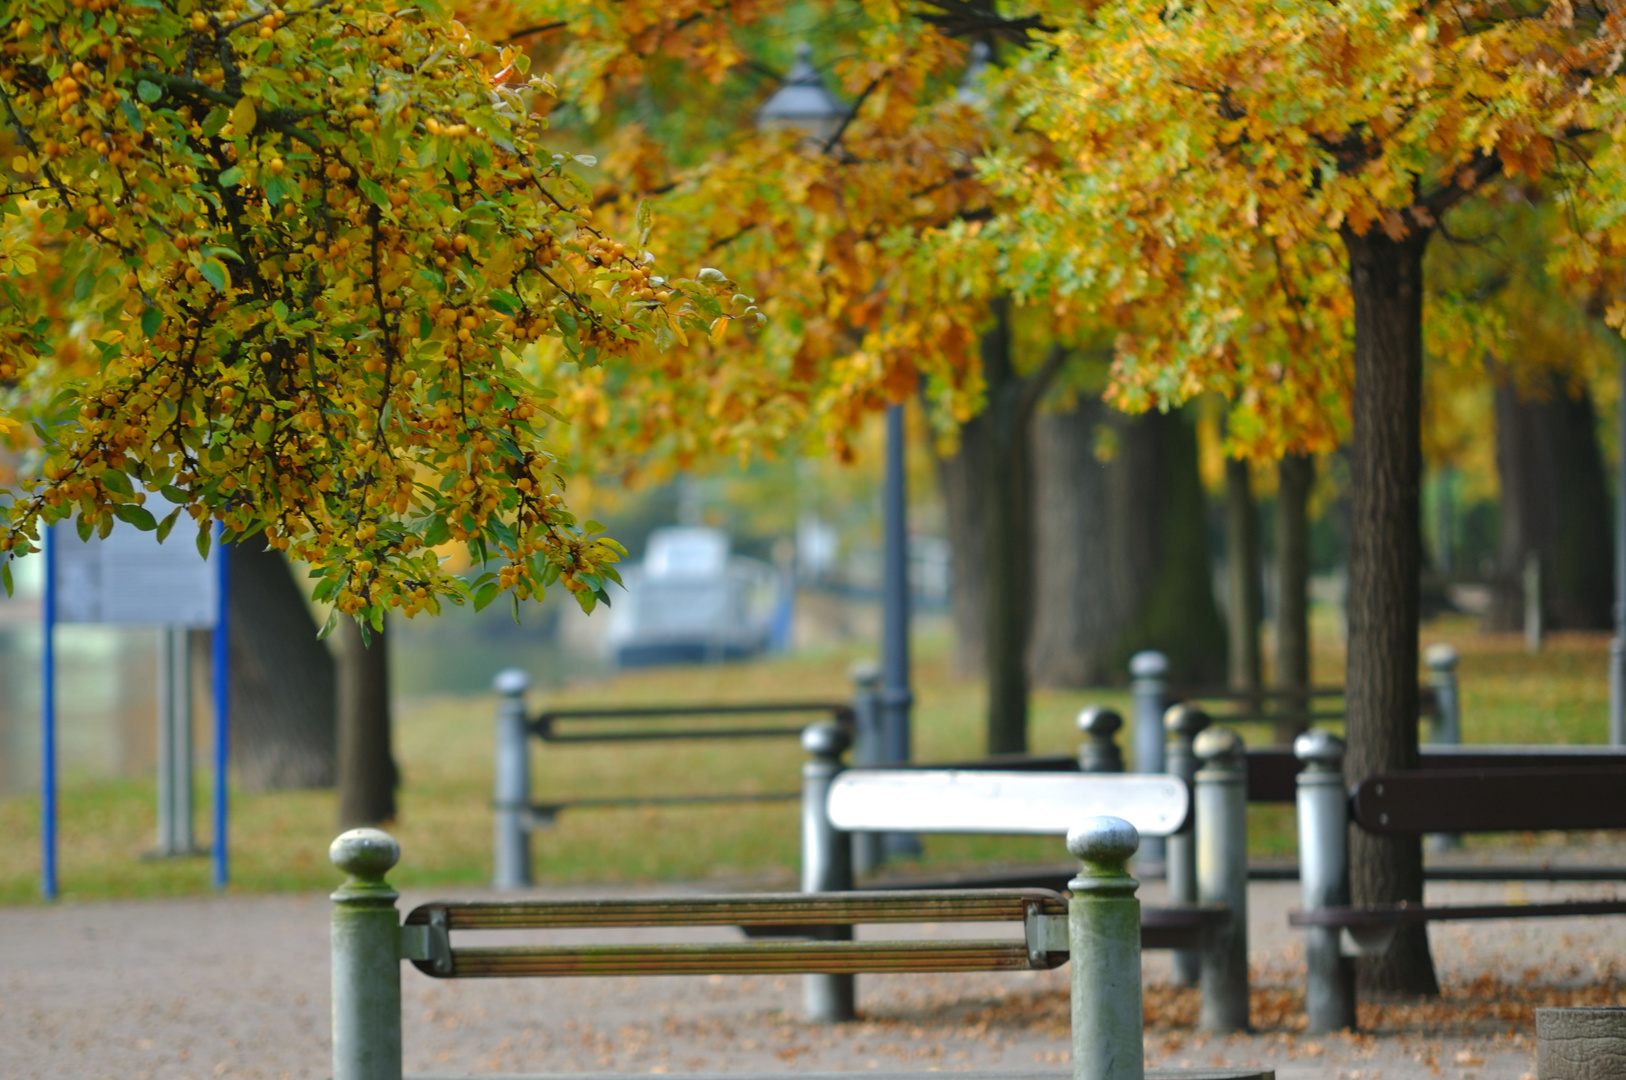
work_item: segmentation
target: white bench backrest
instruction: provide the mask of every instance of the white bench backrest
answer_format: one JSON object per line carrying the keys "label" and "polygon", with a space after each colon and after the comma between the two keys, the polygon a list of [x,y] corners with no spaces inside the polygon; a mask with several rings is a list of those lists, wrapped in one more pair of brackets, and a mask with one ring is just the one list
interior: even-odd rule
{"label": "white bench backrest", "polygon": [[1165,837],[1177,831],[1186,819],[1189,802],[1188,786],[1176,777],[1160,774],[1092,774],[988,771],[863,769],[843,771],[833,782],[827,799],[827,814],[834,827],[848,831],[899,831],[941,833],[1063,835],[1089,817],[1111,814],[1131,822],[1142,836]]}

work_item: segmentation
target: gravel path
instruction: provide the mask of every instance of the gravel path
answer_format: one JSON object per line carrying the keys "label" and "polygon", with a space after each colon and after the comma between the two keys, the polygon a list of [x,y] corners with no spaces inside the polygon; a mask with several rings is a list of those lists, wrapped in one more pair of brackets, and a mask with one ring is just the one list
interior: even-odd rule
{"label": "gravel path", "polygon": [[[660,1072],[978,1070],[1062,1070],[1067,1062],[1065,971],[961,976],[902,975],[861,978],[859,1023],[832,1029],[800,1024],[798,978],[667,978],[436,982],[407,969],[403,974],[407,1070],[420,1073]],[[0,909],[0,1078],[30,1078],[322,1078],[328,1067],[327,901],[323,895],[213,898]],[[1284,913],[1296,903],[1296,884],[1259,883],[1250,891],[1256,1034],[1211,1039],[1194,1034],[1195,994],[1167,989],[1168,957],[1147,954],[1148,997],[1158,1017],[1146,1036],[1149,1064],[1166,1065],[1272,1065],[1280,1079],[1366,1080],[1447,1077],[1457,1080],[1534,1080],[1533,1006],[1539,1003],[1626,1004],[1626,926],[1617,918],[1451,924],[1430,928],[1447,999],[1421,1008],[1367,1008],[1361,1018],[1369,1034],[1312,1039],[1297,1033],[1301,955]],[[1616,895],[1616,886],[1459,885],[1430,886],[1432,902]],[[639,931],[618,931],[597,940],[638,940]],[[952,934],[969,928],[936,926],[926,933]],[[1142,897],[1156,903],[1161,889],[1152,883]],[[589,895],[581,890],[548,890],[548,896]],[[401,908],[430,899],[408,895]]]}

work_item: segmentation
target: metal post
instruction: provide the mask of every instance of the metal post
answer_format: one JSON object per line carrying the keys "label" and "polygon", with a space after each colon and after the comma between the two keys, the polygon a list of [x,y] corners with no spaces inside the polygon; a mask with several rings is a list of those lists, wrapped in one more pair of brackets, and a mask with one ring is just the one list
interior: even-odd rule
{"label": "metal post", "polygon": [[160,629],[160,664],[157,726],[159,735],[158,760],[158,821],[157,856],[184,856],[193,854],[193,768],[191,674],[187,627],[168,626]]}
{"label": "metal post", "polygon": [[1620,393],[1617,406],[1617,472],[1615,562],[1615,632],[1610,651],[1610,686],[1609,743],[1613,746],[1626,746],[1626,351],[1622,351],[1619,365]]}
{"label": "metal post", "polygon": [[[1137,774],[1165,773],[1163,719],[1167,705],[1167,675],[1169,664],[1166,655],[1153,649],[1135,653],[1130,659],[1134,758],[1134,767]],[[1159,873],[1166,862],[1165,839],[1157,837],[1149,837],[1142,840],[1137,867],[1144,875]]]}
{"label": "metal post", "polygon": [[[819,721],[804,728],[801,741],[810,758],[802,767],[802,848],[801,889],[809,894],[852,890],[850,836],[832,826],[825,808],[830,786],[842,769],[841,756],[849,747],[849,735],[833,721]],[[804,974],[804,1011],[807,1022],[831,1023],[855,1020],[855,982],[852,974]],[[852,940],[851,926],[824,927],[819,936],[826,940]]]}
{"label": "metal post", "polygon": [[1533,654],[1540,651],[1544,634],[1542,603],[1542,571],[1540,554],[1534,550],[1527,554],[1523,572],[1524,633],[1527,651]]}
{"label": "metal post", "polygon": [[[850,673],[854,683],[853,704],[855,728],[854,763],[859,766],[874,766],[882,764],[885,758],[881,727],[880,667],[872,661],[861,661],[853,665]],[[851,835],[853,873],[868,873],[880,867],[884,860],[883,835],[875,832],[859,832]]]}
{"label": "metal post", "polygon": [[[1305,911],[1348,905],[1350,898],[1347,851],[1348,825],[1348,795],[1342,769],[1344,742],[1326,731],[1314,730],[1296,737],[1293,753],[1306,767],[1298,774],[1296,791],[1301,898]],[[1340,928],[1308,926],[1305,930],[1306,977],[1306,1009],[1310,1034],[1356,1028],[1355,972],[1352,959],[1342,956]]]}
{"label": "metal post", "polygon": [[214,767],[212,801],[213,830],[211,856],[211,883],[217,891],[226,889],[229,877],[229,794],[228,773],[230,754],[230,548],[224,543],[224,526],[217,523],[215,529],[216,577],[216,598],[217,606],[211,640],[211,681],[214,712]]}
{"label": "metal post", "polygon": [[[1184,780],[1189,785],[1193,784],[1197,770],[1197,761],[1193,747],[1195,737],[1210,726],[1211,720],[1203,710],[1183,704],[1170,707],[1165,714],[1164,725],[1169,735],[1166,760],[1167,772]],[[1198,897],[1194,824],[1188,821],[1186,826],[1167,839],[1166,877],[1169,903],[1174,904],[1195,904]],[[1181,949],[1174,952],[1175,983],[1182,986],[1194,986],[1199,982],[1200,954],[1196,949]]]}
{"label": "metal post", "polygon": [[1211,930],[1201,954],[1199,1030],[1215,1032],[1245,1031],[1248,1027],[1249,1007],[1247,956],[1247,895],[1246,764],[1243,740],[1229,728],[1208,729],[1196,737],[1193,750],[1202,764],[1195,778],[1195,798],[1198,900],[1204,904],[1224,904],[1231,917],[1226,925]]}
{"label": "metal post", "polygon": [[[1460,703],[1456,670],[1459,655],[1451,645],[1437,642],[1425,651],[1425,661],[1430,671],[1429,682],[1435,698],[1436,707],[1431,726],[1431,740],[1434,744],[1455,746],[1461,743],[1460,718]],[[1426,838],[1427,847],[1436,851],[1461,847],[1461,836],[1454,834],[1431,834]]]}
{"label": "metal post", "polygon": [[400,847],[390,835],[373,828],[357,828],[341,834],[330,846],[329,860],[349,877],[332,895],[331,930],[333,1080],[402,1080],[402,1038],[400,972],[400,933],[396,901],[399,894],[385,881],[384,874],[399,861]]}
{"label": "metal post", "polygon": [[[910,620],[907,545],[907,499],[905,461],[905,419],[902,405],[889,405],[886,415],[886,452],[883,513],[884,541],[883,560],[882,665],[884,674],[881,699],[887,763],[907,763],[911,758],[910,719],[913,697],[910,682],[909,629]],[[882,844],[887,855],[908,857],[920,854],[919,838],[908,833],[887,833]]]}
{"label": "metal post", "polygon": [[44,585],[42,601],[41,698],[42,722],[41,751],[41,893],[44,900],[57,900],[59,889],[57,859],[57,816],[58,806],[55,624],[56,620],[56,526],[48,526],[40,532],[44,565]]}
{"label": "metal post", "polygon": [[1128,821],[1101,815],[1069,830],[1067,850],[1083,862],[1079,875],[1069,883],[1069,939],[1071,991],[1072,1073],[1074,1080],[1144,1080],[1144,1061],[1140,942],[1140,904],[1135,894],[1139,884],[1125,868],[1139,846],[1139,834]]}
{"label": "metal post", "polygon": [[1123,755],[1116,742],[1116,735],[1123,725],[1122,716],[1115,711],[1098,705],[1086,707],[1077,715],[1076,723],[1084,738],[1078,749],[1079,769],[1085,773],[1122,773],[1124,769]]}
{"label": "metal post", "polygon": [[494,678],[494,688],[500,696],[496,720],[494,804],[494,887],[500,890],[513,890],[528,887],[532,882],[530,841],[531,797],[528,736],[529,727],[524,698],[530,679],[524,670],[511,668],[501,672]]}

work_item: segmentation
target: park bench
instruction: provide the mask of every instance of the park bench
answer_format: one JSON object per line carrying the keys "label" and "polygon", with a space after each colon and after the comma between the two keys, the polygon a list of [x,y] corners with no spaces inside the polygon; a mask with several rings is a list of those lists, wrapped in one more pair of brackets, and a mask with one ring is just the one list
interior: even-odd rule
{"label": "park bench", "polygon": [[1530,904],[1431,905],[1410,903],[1351,906],[1348,861],[1349,823],[1373,834],[1407,834],[1626,829],[1626,772],[1617,765],[1590,764],[1543,767],[1424,769],[1364,777],[1348,788],[1343,773],[1344,743],[1325,731],[1313,731],[1298,737],[1294,751],[1305,767],[1297,776],[1297,809],[1303,909],[1289,914],[1289,923],[1306,931],[1307,1007],[1311,1032],[1354,1027],[1356,1004],[1351,954],[1384,952],[1401,926],[1440,921],[1626,914],[1626,900],[1591,900]]}
{"label": "park bench", "polygon": [[[1069,899],[1043,890],[749,895],[660,899],[444,901],[420,905],[402,921],[385,875],[401,856],[396,841],[376,829],[353,829],[334,840],[328,855],[349,878],[332,896],[333,1080],[402,1080],[401,960],[434,978],[701,975],[936,971],[955,972],[1048,969],[1070,961],[1072,1076],[1077,1080],[1137,1080],[1159,1076],[1192,1080],[1271,1080],[1273,1073],[1256,1069],[1144,1070],[1138,886],[1125,867],[1140,841],[1132,825],[1121,819],[1097,816],[1069,832],[1066,847],[1082,862]],[[844,927],[856,923],[897,924],[945,921],[1005,922],[1021,925],[1023,936],[980,941],[760,940],[720,943],[470,946],[452,936],[485,930],[759,925]]]}
{"label": "park bench", "polygon": [[[1067,835],[1069,823],[1104,813],[1130,821],[1140,835],[1169,839],[1174,861],[1186,867],[1178,884],[1185,902],[1141,909],[1141,947],[1176,949],[1180,979],[1201,986],[1200,1028],[1219,1032],[1244,1031],[1248,1024],[1246,817],[1242,741],[1233,731],[1206,731],[1195,743],[1194,756],[1204,764],[1189,775],[911,768],[901,769],[843,768],[842,757],[851,742],[843,727],[822,721],[806,728],[802,740],[811,757],[803,766],[802,889],[809,893],[830,893],[853,889],[851,842],[854,834],[881,832],[999,835]],[[806,993],[806,1017],[830,1023],[854,1018],[856,988],[851,974],[810,977]]]}

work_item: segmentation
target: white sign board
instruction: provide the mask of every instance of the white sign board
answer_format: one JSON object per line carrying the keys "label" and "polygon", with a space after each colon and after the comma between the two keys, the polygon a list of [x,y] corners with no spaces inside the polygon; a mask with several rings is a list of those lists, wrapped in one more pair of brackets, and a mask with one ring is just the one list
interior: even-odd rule
{"label": "white sign board", "polygon": [[[189,529],[179,529],[160,545],[154,533],[144,532],[127,523],[117,522],[108,537],[81,541],[72,526],[57,527],[54,539],[56,583],[56,622],[206,628],[215,625],[218,604],[216,567],[199,555]],[[148,509],[160,518],[173,509],[162,500],[149,497]]]}
{"label": "white sign board", "polygon": [[852,831],[897,831],[941,833],[1066,835],[1069,829],[1098,814],[1127,819],[1143,836],[1166,837],[1179,830],[1187,815],[1190,797],[1185,783],[1176,777],[1157,774],[1086,774],[952,770],[856,770],[843,771],[830,786],[826,814],[837,828]]}

